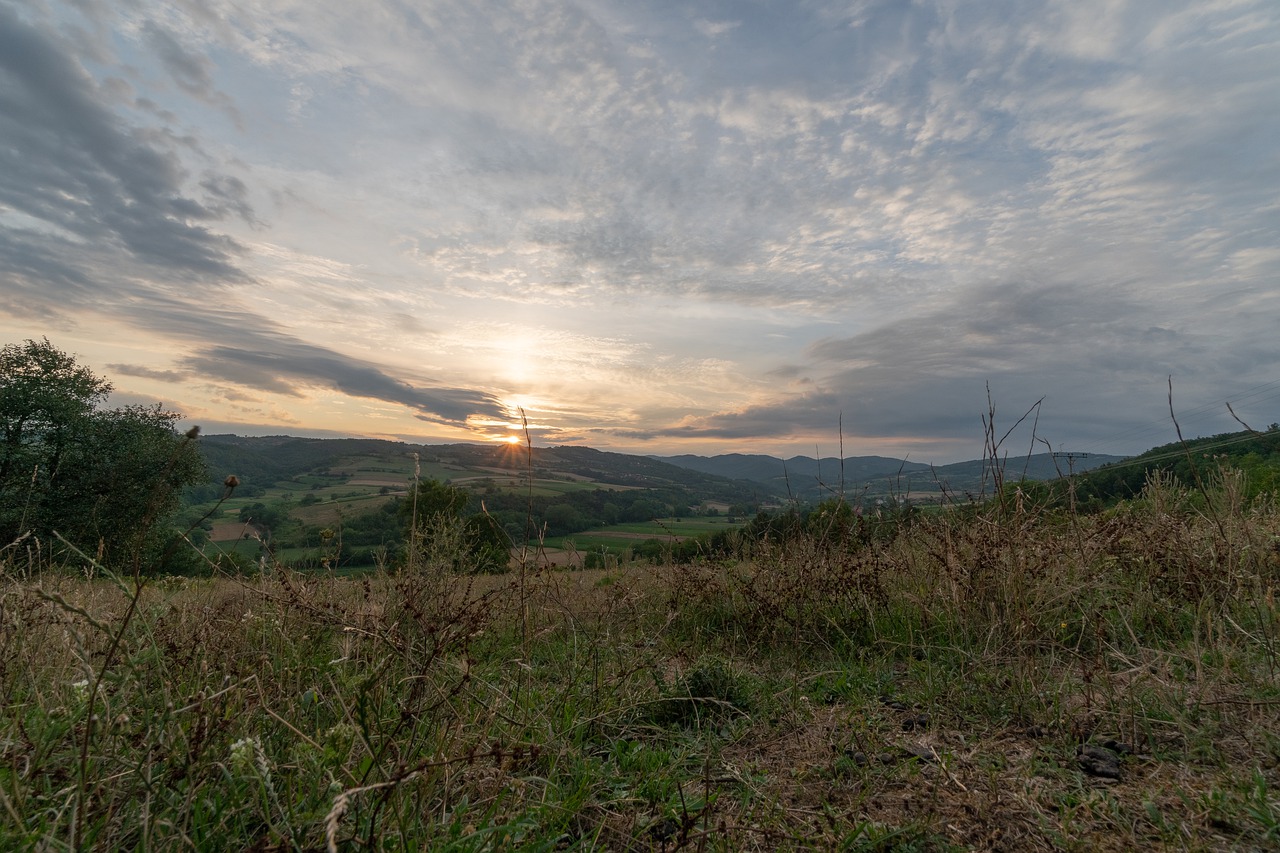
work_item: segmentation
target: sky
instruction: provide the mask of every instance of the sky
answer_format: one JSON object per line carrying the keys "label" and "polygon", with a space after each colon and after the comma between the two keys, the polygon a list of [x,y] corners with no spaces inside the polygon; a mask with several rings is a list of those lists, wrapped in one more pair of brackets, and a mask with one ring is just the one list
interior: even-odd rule
{"label": "sky", "polygon": [[1028,413],[1003,448],[1127,454],[1176,440],[1169,402],[1188,436],[1239,430],[1224,403],[1256,429],[1280,420],[1280,12],[1275,0],[842,0],[650,0],[65,0],[0,0],[0,343],[45,338],[113,382],[119,404],[159,403],[212,433],[374,436],[430,443],[521,438],[636,453],[880,454],[938,463],[981,457],[990,405],[1000,435]]}

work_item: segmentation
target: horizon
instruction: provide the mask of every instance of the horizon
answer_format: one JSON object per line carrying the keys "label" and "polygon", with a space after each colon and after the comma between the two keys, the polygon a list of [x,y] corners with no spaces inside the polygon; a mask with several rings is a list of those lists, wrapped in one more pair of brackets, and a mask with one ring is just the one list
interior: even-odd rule
{"label": "horizon", "polygon": [[[661,460],[687,455],[709,458],[736,455],[770,457],[786,462],[796,458],[823,460],[879,457],[891,460],[938,466],[979,461],[984,458],[981,454],[942,461],[936,460],[919,460],[882,454],[863,454],[847,453],[842,457],[835,453],[779,452],[704,449],[703,453],[659,453],[651,451],[638,452],[578,444],[532,444],[533,449],[555,449],[561,447],[578,447],[605,452],[655,458]],[[201,426],[199,439],[231,436],[237,438],[290,438],[320,440],[376,440],[430,448],[461,444],[476,447],[493,447],[508,444],[522,448],[523,442],[498,443],[490,440],[424,440],[420,438],[339,434],[324,430],[303,430],[301,434],[268,431],[271,427],[258,427],[256,432],[210,431]],[[1029,453],[1009,453],[1007,458],[1013,460],[1048,454],[1072,454],[1080,457],[1101,456],[1128,458],[1139,454],[1108,454],[1040,449]],[[198,424],[184,420],[179,423],[178,431],[182,431]],[[233,425],[215,423],[215,428],[228,428]],[[256,429],[250,426],[239,425],[241,429]],[[1189,441],[1205,436],[1188,437]]]}
{"label": "horizon", "polygon": [[5,343],[43,337],[115,384],[114,404],[160,404],[192,422],[441,443],[521,440],[526,425],[536,445],[576,444],[639,455],[873,455],[943,463],[981,457],[988,400],[995,406],[1008,448],[1132,455],[1172,439],[1171,406],[1187,436],[1235,430],[1226,402],[1254,428],[1279,420],[1280,139],[1280,6],[1268,0],[1120,0],[1000,6],[869,2],[641,4],[430,0],[352,4],[340,0],[115,4],[45,1],[0,7],[0,332]]}

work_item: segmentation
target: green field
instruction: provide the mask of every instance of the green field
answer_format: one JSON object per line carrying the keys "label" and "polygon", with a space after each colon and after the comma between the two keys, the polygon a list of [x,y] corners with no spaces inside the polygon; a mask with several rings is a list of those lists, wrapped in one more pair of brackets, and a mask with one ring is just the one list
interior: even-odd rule
{"label": "green field", "polygon": [[502,491],[546,497],[601,489],[611,491],[627,491],[634,487],[598,483],[590,481],[574,481],[554,479],[534,479],[531,485],[527,478],[496,476],[490,475],[455,478],[451,482],[457,486],[483,495],[486,489],[491,488]]}
{"label": "green field", "polygon": [[586,552],[606,551],[617,556],[623,555],[639,543],[650,540],[665,542],[677,542],[711,533],[735,529],[742,526],[740,522],[731,522],[724,516],[694,517],[656,519],[652,521],[618,524],[563,536],[546,538],[543,543],[548,548]]}

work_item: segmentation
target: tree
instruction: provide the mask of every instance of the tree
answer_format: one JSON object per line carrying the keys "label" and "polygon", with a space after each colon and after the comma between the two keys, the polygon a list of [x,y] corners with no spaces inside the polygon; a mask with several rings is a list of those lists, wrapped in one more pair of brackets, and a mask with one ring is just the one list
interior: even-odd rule
{"label": "tree", "polygon": [[240,507],[238,518],[240,522],[252,524],[256,527],[269,531],[274,532],[289,519],[287,513],[275,507],[270,507],[260,501]]}
{"label": "tree", "polygon": [[427,479],[419,482],[416,492],[400,504],[400,513],[408,531],[407,539],[410,547],[418,550],[410,559],[424,558],[429,562],[445,564],[449,570],[462,573],[506,571],[509,560],[509,542],[503,529],[487,515],[470,511],[471,495],[465,490],[450,484]]}
{"label": "tree", "polygon": [[585,529],[586,524],[580,512],[572,506],[567,504],[553,504],[546,509],[544,517],[547,527],[547,534],[551,536],[561,536],[577,532]]}
{"label": "tree", "polygon": [[0,349],[0,547],[23,539],[54,555],[66,550],[57,536],[112,566],[137,565],[158,554],[158,545],[164,538],[164,523],[178,506],[182,488],[204,481],[205,467],[194,446],[173,429],[179,415],[157,407],[129,406],[110,410],[102,407],[113,386],[44,339]]}
{"label": "tree", "polygon": [[28,340],[22,345],[7,345],[0,349],[0,423],[3,429],[3,447],[0,452],[0,494],[11,501],[21,496],[11,489],[16,482],[29,476],[37,480],[56,472],[67,449],[79,430],[86,425],[95,407],[111,392],[111,385],[75,363],[74,358],[57,351],[46,338],[39,342]]}

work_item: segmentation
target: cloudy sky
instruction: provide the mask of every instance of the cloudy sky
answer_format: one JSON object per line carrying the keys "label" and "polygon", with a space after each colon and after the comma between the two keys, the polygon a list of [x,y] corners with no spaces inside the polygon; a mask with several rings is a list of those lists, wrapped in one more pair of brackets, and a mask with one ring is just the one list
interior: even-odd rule
{"label": "cloudy sky", "polygon": [[[1002,429],[1042,398],[1035,432],[1055,449],[1126,454],[1175,439],[1168,412],[1169,376],[1186,433],[1234,430],[1224,400],[1255,427],[1280,420],[1280,12],[1275,0],[843,0],[636,1],[632,0],[0,0],[0,332],[5,343],[43,336],[114,382],[119,402],[159,401],[212,431],[394,437],[429,442],[504,438],[524,411],[537,444],[582,443],[630,452],[741,452],[883,454],[941,463],[980,456],[988,387]],[[1031,443],[1026,429],[1009,439],[1016,453]]]}

